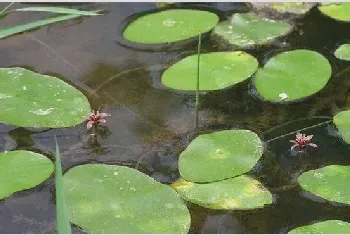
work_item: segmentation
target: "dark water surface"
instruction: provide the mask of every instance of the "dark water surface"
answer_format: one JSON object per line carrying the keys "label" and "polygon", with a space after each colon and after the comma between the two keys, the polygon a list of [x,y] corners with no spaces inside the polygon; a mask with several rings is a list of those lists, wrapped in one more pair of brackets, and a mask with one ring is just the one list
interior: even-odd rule
{"label": "dark water surface", "polygon": [[[64,172],[76,165],[93,162],[123,165],[134,167],[161,182],[168,184],[178,179],[177,160],[179,155],[196,135],[195,128],[194,94],[182,93],[163,88],[160,83],[160,76],[163,70],[173,63],[196,52],[195,43],[184,46],[179,50],[144,52],[122,46],[116,42],[120,35],[119,26],[128,16],[157,8],[154,3],[82,3],[68,5],[82,9],[102,8],[108,10],[104,16],[86,17],[41,28],[25,34],[13,36],[0,41],[0,67],[22,66],[43,73],[57,76],[83,91],[88,96],[93,108],[113,114],[100,131],[97,143],[88,135],[85,124],[70,128],[51,130],[26,129],[0,124],[0,151],[24,149],[42,153],[53,160],[54,144],[53,136],[57,135],[61,150]],[[336,59],[332,54],[339,45],[350,41],[349,23],[338,22],[322,15],[315,7],[304,17],[296,21],[296,28],[291,34],[270,45],[246,51],[258,58],[261,65],[278,52],[300,48],[312,49],[321,53],[330,61],[333,69],[332,79],[322,91],[303,101],[293,104],[279,105],[261,101],[252,95],[249,81],[225,90],[205,93],[201,95],[200,132],[240,128],[252,130],[265,140],[323,121],[340,111],[350,107],[349,87],[350,83],[350,64]],[[188,203],[192,217],[191,233],[285,233],[298,226],[325,219],[339,219],[350,222],[350,206],[325,201],[302,190],[296,183],[296,178],[301,172],[331,164],[350,164],[349,147],[337,136],[334,125],[330,124],[307,130],[305,134],[315,134],[314,141],[320,147],[310,149],[302,155],[293,156],[289,150],[292,135],[267,143],[263,157],[249,174],[259,179],[274,194],[274,203],[261,209],[242,211],[224,211],[207,209]],[[0,233],[55,233],[54,177],[39,185],[32,189],[16,193],[10,197],[0,201]],[[10,15],[0,22],[0,28],[40,18],[48,13],[35,14],[22,12]],[[244,4],[234,3],[207,4],[221,13],[223,18],[233,12],[245,10]],[[208,38],[203,41],[203,51],[222,51],[224,47],[217,47]],[[306,117],[310,119],[302,119],[268,132],[272,128],[284,123]],[[13,7],[22,7],[31,5],[16,3]],[[74,227],[74,233],[83,233],[78,227]],[[8,4],[0,2],[0,10]]]}

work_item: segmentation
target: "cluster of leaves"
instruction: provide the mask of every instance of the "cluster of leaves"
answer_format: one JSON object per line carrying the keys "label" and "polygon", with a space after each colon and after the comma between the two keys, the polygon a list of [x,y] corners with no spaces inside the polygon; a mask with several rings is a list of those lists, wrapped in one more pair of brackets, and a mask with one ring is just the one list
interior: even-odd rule
{"label": "cluster of leaves", "polygon": [[[67,217],[73,223],[92,233],[188,233],[191,221],[189,212],[185,204],[181,199],[212,209],[249,209],[262,207],[273,202],[273,196],[261,183],[245,174],[257,163],[263,153],[263,142],[256,134],[248,130],[228,130],[199,135],[179,156],[179,171],[182,177],[170,186],[162,184],[136,170],[126,167],[101,164],[88,164],[74,167],[62,176],[58,145],[56,149],[56,188],[59,232],[70,233]],[[332,71],[328,61],[319,53],[308,50],[295,50],[281,53],[273,57],[261,69],[256,58],[243,51],[206,53],[187,57],[171,66],[164,72],[161,79],[163,84],[172,89],[196,91],[219,90],[232,86],[253,76],[253,84],[264,100],[281,103],[296,101],[306,98],[322,89],[330,79]],[[78,90],[57,78],[39,74],[22,68],[0,68],[0,122],[25,127],[48,127],[57,128],[73,126],[83,122],[91,109],[88,99]],[[261,18],[253,13],[233,15],[230,21],[218,23],[218,18],[215,14],[202,11],[176,9],[147,15],[136,20],[125,29],[124,37],[139,43],[167,43],[181,40],[209,31],[214,27],[213,32],[239,48],[266,43],[279,36],[284,35],[292,30],[291,26],[285,23]],[[0,199],[5,198],[18,191],[31,188],[41,183],[51,175],[54,169],[53,163],[43,155],[27,151],[19,150],[0,154],[0,175],[11,180],[0,186]],[[342,187],[348,179],[350,170],[346,167],[330,166],[314,171],[306,172],[299,177],[299,184],[304,188],[326,199],[349,204],[350,194]],[[2,13],[2,18],[13,11],[45,11],[65,15],[6,29],[0,30],[0,38],[40,26],[84,15],[97,15],[97,12],[85,12],[68,9],[44,7],[46,8],[24,8]],[[335,115],[333,120],[344,140],[350,144],[350,132],[349,111],[344,111]],[[334,18],[334,12],[346,10],[348,6],[345,2],[341,10],[331,5],[320,6],[320,10]],[[322,232],[323,226],[349,226],[339,221],[329,221],[321,225],[317,225]],[[340,59],[343,52],[346,48],[341,48],[334,54]],[[147,37],[143,37],[141,29],[147,31]],[[324,181],[328,185],[327,190],[323,189]],[[161,41],[154,41],[153,35]],[[332,191],[326,191],[333,187]]]}

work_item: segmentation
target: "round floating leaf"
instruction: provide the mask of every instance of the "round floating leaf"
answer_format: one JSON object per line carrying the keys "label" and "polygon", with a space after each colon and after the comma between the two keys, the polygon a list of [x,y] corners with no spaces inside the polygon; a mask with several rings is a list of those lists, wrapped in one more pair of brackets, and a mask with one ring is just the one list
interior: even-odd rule
{"label": "round floating leaf", "polygon": [[4,180],[0,180],[0,199],[5,198],[16,192],[32,188],[37,185],[38,185],[48,178],[53,172],[54,169],[53,164],[49,159],[44,156],[40,154],[28,151],[20,150],[0,153],[0,178]]}
{"label": "round floating leaf", "polygon": [[181,153],[179,160],[179,172],[184,179],[194,182],[209,182],[221,180],[242,174],[250,170],[254,166],[261,156],[263,152],[263,146],[261,140],[255,133],[248,130],[228,130],[200,135],[192,141],[188,147]]}
{"label": "round floating leaf", "polygon": [[341,21],[346,21],[346,22],[350,21],[350,3],[348,2],[344,3],[339,3],[327,4],[319,6],[318,7],[319,10],[324,14],[334,19]]}
{"label": "round floating leaf", "polygon": [[[251,76],[258,68],[258,62],[253,56],[241,51],[237,51],[233,52],[218,52],[202,54],[200,58],[200,73],[199,90],[217,90],[222,89],[243,81]],[[163,73],[161,80],[164,85],[170,88],[181,90],[196,90],[197,82],[197,55],[192,55],[181,60],[170,67]]]}
{"label": "round floating leaf", "polygon": [[309,171],[304,173],[299,176],[298,181],[302,188],[315,194],[327,200],[333,201],[337,202],[350,204],[350,188],[346,186],[350,180],[350,166],[331,165],[318,169]]}
{"label": "round floating leaf", "polygon": [[207,11],[184,9],[171,9],[143,16],[133,21],[128,25],[123,33],[123,37],[128,40],[134,42],[146,44],[157,44],[174,42],[187,39],[209,31],[216,25],[220,18],[215,14]]}
{"label": "round floating leaf", "polygon": [[331,75],[332,71],[331,67],[327,59],[320,54],[316,52],[308,50],[292,50],[294,51],[283,52],[270,59],[263,68],[258,70],[254,77],[255,86],[260,95],[266,100],[278,102],[277,101],[282,101],[281,94],[286,94],[287,98],[286,101],[294,101],[311,95],[321,90],[327,83]]}
{"label": "round floating leaf", "polygon": [[285,35],[291,31],[292,26],[286,23],[268,19],[264,19],[253,13],[247,13],[243,14],[239,13],[235,13],[232,17],[231,21],[225,21],[221,22],[214,28],[213,32],[215,36],[217,36],[230,44],[240,47],[248,47],[253,45],[257,45],[266,44],[278,37]]}
{"label": "round floating leaf", "polygon": [[0,122],[25,127],[47,127],[52,128],[67,127],[79,124],[84,121],[84,117],[90,112],[90,105],[86,97],[80,91],[61,80],[57,78],[36,73],[26,69],[17,67],[15,68],[0,68]]}
{"label": "round floating leaf", "polygon": [[181,179],[173,183],[172,186],[179,194],[183,199],[207,208],[216,209],[224,209],[228,210],[233,209],[238,209],[238,210],[259,208],[264,206],[266,204],[272,204],[272,196],[267,189],[265,189],[261,183],[249,177],[243,175],[237,177],[217,182],[201,184],[194,183]]}
{"label": "round floating leaf", "polygon": [[326,220],[328,221],[318,222],[313,224],[300,227],[297,228],[290,231],[289,234],[349,234],[350,232],[350,223],[345,222],[340,220]]}
{"label": "round floating leaf", "polygon": [[344,44],[340,46],[334,53],[335,57],[342,60],[350,61],[350,44]]}
{"label": "round floating leaf", "polygon": [[144,233],[187,233],[190,225],[190,215],[187,208],[181,199],[173,189],[156,181],[144,174],[136,170],[127,167],[101,164],[87,164],[72,168],[64,176],[65,189],[68,207],[71,214],[71,221],[75,224],[83,228],[86,232],[91,233],[123,234],[130,233],[137,234]]}
{"label": "round floating leaf", "polygon": [[335,124],[343,139],[346,143],[350,144],[350,110],[346,110],[348,111],[343,111],[336,114],[333,118],[333,123]]}

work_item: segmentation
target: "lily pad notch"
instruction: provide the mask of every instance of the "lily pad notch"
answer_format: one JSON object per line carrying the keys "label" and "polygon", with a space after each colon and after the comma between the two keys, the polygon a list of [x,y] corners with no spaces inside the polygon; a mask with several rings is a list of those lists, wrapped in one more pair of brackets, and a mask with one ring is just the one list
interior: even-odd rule
{"label": "lily pad notch", "polygon": [[[233,52],[219,52],[205,53],[200,55],[200,65],[199,90],[202,91],[218,90],[223,89],[244,81],[254,74],[258,67],[258,60],[246,52],[240,51],[235,51]],[[164,71],[161,77],[161,83],[165,86],[172,89],[190,91],[196,91],[197,87],[197,73],[198,55],[190,55],[174,64]]]}
{"label": "lily pad notch", "polygon": [[123,38],[130,42],[142,44],[166,44],[178,42],[196,37],[200,34],[206,33],[212,30],[212,28],[219,22],[219,18],[215,13],[208,11],[193,9],[161,9],[163,10],[151,11],[147,14],[143,14],[133,18],[123,29]]}
{"label": "lily pad notch", "polygon": [[0,122],[21,127],[34,127],[57,128],[74,126],[79,124],[84,121],[91,109],[90,104],[86,96],[79,90],[58,78],[41,74],[19,67],[12,68],[0,68]]}
{"label": "lily pad notch", "polygon": [[222,180],[240,175],[247,172],[252,169],[262,155],[263,151],[263,145],[258,135],[251,131],[247,130],[226,130],[200,135],[194,139],[184,151],[180,154],[179,161],[179,171],[181,176],[188,181],[202,183]]}
{"label": "lily pad notch", "polygon": [[79,226],[89,233],[127,234],[132,233],[136,234],[147,233],[171,233],[180,234],[187,233],[189,229],[191,221],[190,215],[188,209],[180,197],[170,186],[161,184],[150,177],[132,168],[121,166],[101,164],[86,164],[74,167],[64,174],[64,180],[66,196],[66,200],[71,214],[71,222]]}
{"label": "lily pad notch", "polygon": [[[289,51],[278,54],[270,59],[261,69],[258,69],[253,78],[253,82],[258,93],[263,99],[271,102],[292,101],[298,101],[314,94],[321,90],[328,82],[332,73],[332,69],[330,64],[326,58],[317,52],[309,50],[299,49],[297,50]],[[287,98],[283,99],[282,95]]]}
{"label": "lily pad notch", "polygon": [[269,43],[279,37],[287,35],[294,28],[287,23],[281,21],[281,22],[264,18],[262,18],[254,13],[236,13],[232,15],[230,20],[221,22],[215,26],[213,32],[213,36],[219,44],[224,43],[235,47],[242,48],[248,48]]}
{"label": "lily pad notch", "polygon": [[0,153],[0,177],[7,180],[0,181],[0,200],[20,191],[32,188],[38,185],[46,180],[52,174],[54,170],[54,166],[52,162],[48,158],[43,155],[29,151],[21,150],[15,150],[17,151],[12,151]]}

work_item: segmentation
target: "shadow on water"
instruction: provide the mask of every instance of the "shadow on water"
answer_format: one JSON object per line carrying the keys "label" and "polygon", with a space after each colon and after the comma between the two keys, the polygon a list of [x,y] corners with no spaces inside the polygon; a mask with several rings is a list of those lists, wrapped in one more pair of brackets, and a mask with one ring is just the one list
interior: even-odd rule
{"label": "shadow on water", "polygon": [[[60,146],[64,171],[76,165],[92,162],[123,165],[135,168],[163,183],[169,184],[178,178],[177,160],[179,155],[196,135],[194,131],[194,94],[166,89],[160,83],[160,75],[168,66],[188,55],[195,54],[196,44],[190,44],[176,51],[160,51],[146,52],[124,47],[116,43],[118,36],[118,24],[132,15],[155,9],[156,5],[152,3],[83,3],[82,8],[102,8],[108,10],[106,15],[57,24],[3,40],[0,45],[0,67],[10,67],[24,65],[42,73],[54,74],[82,90],[89,98],[93,107],[112,114],[105,126],[100,129],[96,140],[89,135],[84,124],[70,128],[39,130],[21,128],[0,124],[0,150],[26,149],[41,153],[53,160],[55,143],[52,136],[57,135]],[[249,81],[221,91],[203,93],[201,97],[200,130],[204,132],[227,129],[240,128],[252,130],[265,140],[326,120],[337,112],[350,107],[348,63],[334,59],[333,52],[340,44],[350,41],[349,24],[337,22],[322,15],[314,8],[305,17],[296,20],[296,28],[291,34],[267,46],[246,50],[257,58],[261,65],[278,52],[300,48],[312,49],[325,55],[333,67],[333,77],[323,90],[303,101],[283,105],[263,102],[256,97]],[[293,139],[293,134],[265,144],[265,154],[248,174],[258,179],[274,194],[274,203],[261,209],[242,211],[228,211],[212,210],[188,203],[192,217],[191,233],[285,233],[298,226],[320,220],[339,219],[350,222],[350,206],[327,202],[302,190],[295,180],[302,172],[331,164],[349,165],[350,161],[348,157],[349,147],[340,140],[331,123],[309,130],[305,133],[315,135],[314,140],[319,146],[300,155],[291,154],[289,139]],[[0,201],[0,232],[5,233],[55,233],[55,212],[53,176],[47,181],[32,189],[16,193],[10,197]],[[196,7],[211,7],[227,17],[233,12],[243,12],[247,10],[243,3],[195,3]],[[17,14],[6,18],[5,25],[35,19],[29,14]],[[205,52],[224,50],[206,38],[202,46]],[[83,233],[78,227],[74,226],[73,233]],[[288,125],[272,128],[290,121]],[[185,3],[186,7],[191,7],[190,3]]]}

